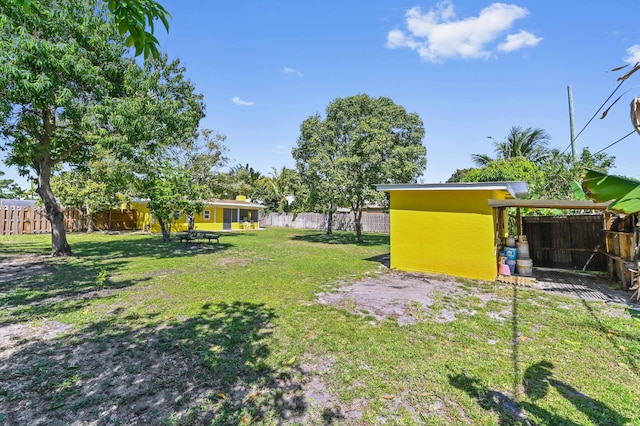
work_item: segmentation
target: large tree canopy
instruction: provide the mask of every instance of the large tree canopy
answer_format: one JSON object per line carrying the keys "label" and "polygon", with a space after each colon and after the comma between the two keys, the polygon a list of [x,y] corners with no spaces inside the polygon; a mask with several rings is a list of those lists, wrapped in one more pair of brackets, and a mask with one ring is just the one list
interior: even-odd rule
{"label": "large tree canopy", "polygon": [[212,131],[198,132],[199,121],[204,117],[203,95],[196,93],[194,85],[185,77],[185,69],[178,60],[169,61],[165,54],[157,60],[146,61],[143,68],[129,68],[126,77],[125,96],[117,103],[110,121],[115,124],[126,143],[122,144],[115,142],[119,156],[129,163],[133,176],[135,195],[149,200],[148,206],[161,224],[164,240],[169,238],[173,211],[178,210],[193,213],[201,207],[201,201],[206,195],[205,187],[212,168],[224,162],[224,148],[220,142],[225,138],[219,135],[212,136]]}
{"label": "large tree canopy", "polygon": [[[169,28],[168,20],[172,17],[165,8],[154,0],[103,0],[112,14],[118,29],[121,35],[127,35],[126,44],[129,47],[135,47],[135,56],[143,54],[145,59],[151,56],[157,59],[160,55],[158,48],[159,43],[154,34],[154,21],[160,20],[168,32]],[[8,3],[12,2],[16,5],[21,6],[25,12],[29,12],[31,8],[32,0],[4,0]]]}
{"label": "large tree canopy", "polygon": [[362,241],[361,216],[365,202],[378,200],[380,195],[375,189],[375,184],[414,182],[422,173],[426,165],[426,149],[422,144],[424,133],[423,122],[416,113],[410,113],[387,97],[372,98],[364,94],[333,100],[327,108],[325,119],[315,114],[302,123],[298,144],[293,150],[293,155],[302,179],[319,202],[330,205],[329,211],[346,201],[353,211],[358,241]]}
{"label": "large tree canopy", "polygon": [[63,215],[51,189],[50,181],[52,169],[62,163],[82,164],[86,161],[93,147],[111,130],[105,120],[105,109],[111,98],[120,94],[124,71],[131,62],[123,60],[124,44],[115,27],[106,23],[96,11],[99,5],[95,2],[80,0],[49,1],[43,0],[33,4],[28,12],[14,3],[0,3],[0,149],[7,150],[7,164],[18,166],[22,174],[33,172],[38,182],[37,192],[42,199],[52,226],[52,255],[69,255],[72,251],[66,240]]}

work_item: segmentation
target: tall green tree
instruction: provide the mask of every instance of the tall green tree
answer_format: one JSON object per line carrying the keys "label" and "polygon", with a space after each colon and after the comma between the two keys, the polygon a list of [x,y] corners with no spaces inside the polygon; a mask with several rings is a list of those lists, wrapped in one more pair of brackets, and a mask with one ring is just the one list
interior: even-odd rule
{"label": "tall green tree", "polygon": [[148,207],[158,221],[165,241],[169,241],[172,225],[175,218],[175,212],[185,213],[190,220],[188,228],[193,229],[193,215],[202,211],[206,199],[211,198],[212,187],[217,181],[217,169],[226,163],[227,159],[224,155],[226,148],[223,144],[224,136],[217,134],[213,138],[211,130],[203,130],[198,138],[184,141],[177,145],[173,145],[146,158],[143,163],[137,163],[134,167],[135,172],[134,189],[135,195],[149,199]]}
{"label": "tall green tree", "polygon": [[364,94],[333,100],[327,108],[324,120],[317,114],[303,121],[297,147],[292,152],[302,179],[311,190],[320,192],[317,199],[330,203],[346,201],[352,209],[358,241],[362,242],[362,209],[366,201],[377,200],[380,195],[375,189],[375,184],[415,182],[426,166],[426,149],[422,144],[424,133],[423,122],[416,113],[410,113],[387,97],[372,98]]}
{"label": "tall green tree", "polygon": [[202,208],[202,201],[206,196],[205,182],[210,168],[223,159],[223,150],[208,130],[200,134],[198,130],[199,122],[204,116],[203,96],[195,91],[195,87],[185,76],[186,69],[180,65],[179,59],[171,61],[164,55],[157,60],[145,61],[144,68],[130,68],[127,77],[126,93],[115,109],[110,121],[115,123],[128,144],[119,144],[118,154],[129,162],[134,178],[134,195],[149,200],[148,206],[160,223],[164,239],[169,240],[173,212],[177,210],[191,214]]}
{"label": "tall green tree", "polygon": [[[513,126],[504,141],[497,141],[492,137],[488,137],[493,141],[495,153],[497,154],[496,160],[505,160],[516,157],[522,157],[528,161],[538,164],[548,158],[549,154],[547,147],[550,137],[544,130],[537,128],[528,128],[524,129],[519,126]],[[477,166],[484,166],[495,159],[486,154],[472,154],[472,159]]]}
{"label": "tall green tree", "polygon": [[175,212],[184,213],[190,215],[202,210],[204,204],[201,196],[204,190],[192,181],[187,170],[172,162],[165,159],[158,158],[152,163],[148,163],[152,167],[134,183],[137,192],[149,200],[147,206],[159,223],[164,241],[169,241],[172,225],[175,219]]}
{"label": "tall green tree", "polygon": [[344,154],[341,150],[340,141],[332,131],[332,124],[327,120],[323,120],[319,113],[307,119],[302,123],[298,140],[298,147],[292,151],[302,183],[308,188],[307,206],[328,215],[326,234],[332,234],[333,222],[333,215],[338,207],[348,205],[346,197],[339,182],[344,182],[346,178],[344,169],[340,168],[341,158]]}
{"label": "tall green tree", "polygon": [[0,148],[7,152],[7,164],[18,166],[23,176],[33,172],[38,183],[36,191],[41,198],[51,224],[52,234],[52,256],[72,255],[65,233],[63,214],[57,202],[50,183],[52,169],[61,164],[83,164],[90,156],[92,147],[103,139],[113,127],[105,121],[105,109],[112,97],[118,96],[127,62],[122,59],[125,49],[123,41],[116,28],[108,23],[97,12],[99,6],[95,1],[77,0],[43,0],[32,3],[28,12],[14,2],[0,2]]}

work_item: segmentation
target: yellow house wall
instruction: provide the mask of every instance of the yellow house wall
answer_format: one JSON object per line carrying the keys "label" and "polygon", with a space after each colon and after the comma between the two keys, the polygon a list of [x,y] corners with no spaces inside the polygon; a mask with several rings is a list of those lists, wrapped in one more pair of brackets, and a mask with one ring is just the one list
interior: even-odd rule
{"label": "yellow house wall", "polygon": [[488,204],[488,198],[504,199],[508,193],[501,191],[476,191],[391,191],[390,197],[391,255],[391,267],[399,270],[437,273],[482,280],[495,280],[497,273],[497,260],[495,249],[494,211]]}
{"label": "yellow house wall", "polygon": [[[202,230],[219,231],[223,230],[223,207],[209,206],[205,206],[202,212],[194,215],[194,228],[198,230]],[[147,229],[151,232],[161,232],[160,226],[157,220],[152,220],[153,217],[147,206],[146,202],[131,202],[131,208],[137,210],[137,228],[143,230]],[[171,232],[181,232],[186,231],[188,227],[185,214],[181,214],[181,216],[173,222]],[[244,223],[233,222],[231,229],[234,230],[244,229]],[[250,219],[258,217],[258,209],[249,211]],[[204,211],[209,209],[210,215],[208,221],[204,217]]]}

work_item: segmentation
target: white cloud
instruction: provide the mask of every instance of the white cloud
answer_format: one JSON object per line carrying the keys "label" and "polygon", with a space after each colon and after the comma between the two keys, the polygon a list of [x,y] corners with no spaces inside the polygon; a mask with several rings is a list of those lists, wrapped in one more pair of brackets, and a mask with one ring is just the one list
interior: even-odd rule
{"label": "white cloud", "polygon": [[287,75],[291,75],[291,74],[299,77],[303,77],[303,74],[298,70],[288,67],[284,67],[283,72]]}
{"label": "white cloud", "polygon": [[[421,58],[427,61],[436,62],[451,58],[486,58],[490,56],[498,39],[511,28],[516,20],[526,17],[529,13],[527,9],[512,4],[494,3],[481,10],[478,16],[461,19],[457,19],[453,3],[449,0],[444,0],[425,13],[418,6],[406,11],[406,19],[407,33],[397,29],[390,31],[387,37],[387,47],[392,48],[404,47],[417,51]],[[507,35],[506,40],[497,47],[497,49],[506,52],[537,45],[541,39],[526,31]]]}
{"label": "white cloud", "polygon": [[498,45],[497,49],[504,52],[509,52],[513,51],[518,50],[525,47],[534,47],[539,44],[542,38],[537,37],[531,33],[523,30],[516,34],[510,34],[506,37],[506,41]]}
{"label": "white cloud", "polygon": [[232,102],[237,105],[242,106],[251,106],[255,104],[255,102],[251,101],[245,101],[236,96],[232,98]]}
{"label": "white cloud", "polygon": [[628,55],[624,60],[626,62],[630,64],[635,64],[639,62],[640,62],[640,44],[637,44],[632,46],[626,50],[626,51]]}

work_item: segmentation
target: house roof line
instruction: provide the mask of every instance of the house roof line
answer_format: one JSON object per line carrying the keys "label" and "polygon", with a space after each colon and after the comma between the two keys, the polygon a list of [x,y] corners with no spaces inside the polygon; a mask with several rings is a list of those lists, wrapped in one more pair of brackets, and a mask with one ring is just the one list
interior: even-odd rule
{"label": "house roof line", "polygon": [[522,198],[529,195],[527,183],[523,181],[506,181],[502,182],[465,182],[443,183],[421,184],[380,184],[376,185],[376,190],[385,192],[398,190],[405,191],[450,191],[473,190],[505,190],[514,198]]}
{"label": "house roof line", "polygon": [[[236,200],[227,200],[215,199],[213,200],[202,200],[205,206],[216,206],[239,207],[251,207],[255,208],[262,209],[266,208],[266,206],[246,201]],[[132,197],[132,201],[137,202],[149,202],[149,199],[133,198]]]}

